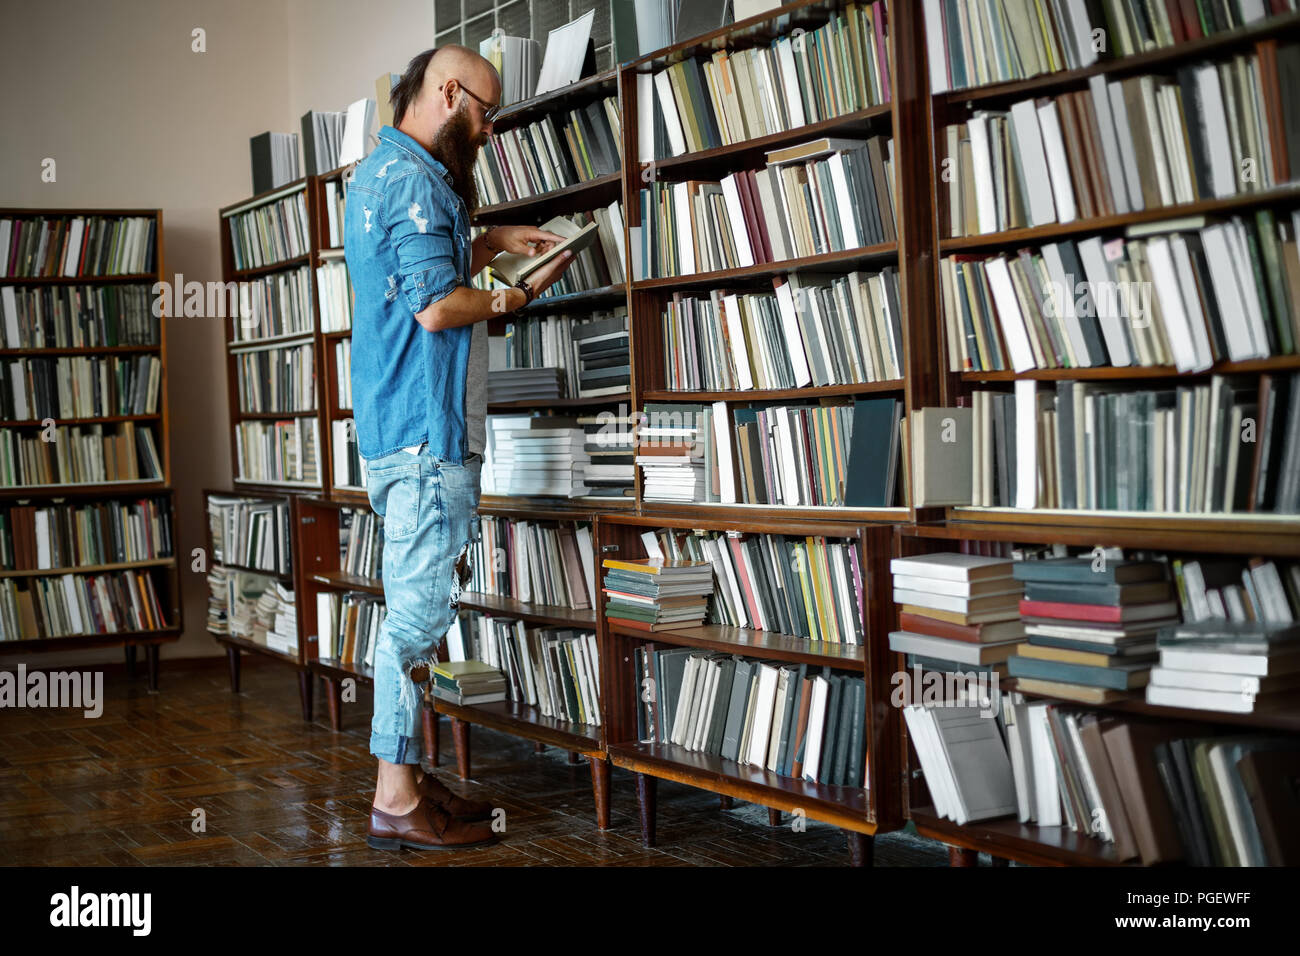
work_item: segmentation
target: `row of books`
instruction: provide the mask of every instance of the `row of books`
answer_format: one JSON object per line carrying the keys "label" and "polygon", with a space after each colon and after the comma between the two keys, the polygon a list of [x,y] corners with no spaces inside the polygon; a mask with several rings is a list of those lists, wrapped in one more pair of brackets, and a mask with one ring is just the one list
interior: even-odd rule
{"label": "row of books", "polygon": [[121,571],[97,575],[71,574],[49,577],[0,579],[0,640],[29,640],[164,629],[168,624],[151,574],[145,571]]}
{"label": "row of books", "polygon": [[641,192],[641,252],[639,259],[643,277],[666,277],[737,268],[877,245],[897,240],[892,197],[892,141],[880,136],[865,141],[827,138],[768,153],[765,169],[735,171],[718,181],[656,182]]}
{"label": "row of books", "polygon": [[502,371],[521,369],[555,369],[561,372],[561,390],[555,398],[591,397],[624,393],[629,389],[630,375],[628,315],[625,305],[608,310],[591,310],[581,315],[516,316],[506,324],[505,336],[491,341],[490,365],[493,371],[488,383],[489,402],[529,398],[529,393],[514,394],[520,390],[510,375],[500,375]]}
{"label": "row of books", "polygon": [[345,337],[335,343],[336,402],[339,409],[346,410],[352,409],[351,357],[351,337]]}
{"label": "row of books", "polygon": [[306,255],[310,249],[305,190],[299,190],[290,195],[247,211],[228,216],[232,252],[235,269],[241,270],[265,266]]}
{"label": "row of books", "polygon": [[474,658],[502,672],[508,699],[537,708],[547,717],[592,726],[600,726],[600,667],[595,633],[563,628],[528,628],[521,620],[483,615],[471,615],[476,619],[470,629]]}
{"label": "row of books", "polygon": [[258,195],[288,184],[300,176],[298,134],[267,131],[250,138],[250,163],[253,194]]}
{"label": "row of books", "polygon": [[313,411],[316,406],[315,369],[315,350],[312,342],[300,345],[240,352],[235,356],[239,407],[241,411],[255,413]]}
{"label": "row of books", "polygon": [[337,488],[364,489],[367,481],[366,464],[360,455],[354,420],[349,418],[331,421],[331,440],[333,485]]}
{"label": "row of books", "polygon": [[317,604],[318,652],[320,657],[345,663],[372,666],[379,632],[386,615],[386,606],[382,597],[362,592],[319,591],[316,597]]}
{"label": "row of books", "polygon": [[8,349],[79,348],[158,345],[160,341],[160,316],[155,314],[150,287],[146,285],[60,285],[29,288],[0,285],[0,327],[3,331],[3,347]]}
{"label": "row of books", "polygon": [[326,216],[328,247],[338,249],[343,247],[343,227],[346,204],[346,179],[340,180],[329,179],[324,184],[324,208]]}
{"label": "row of books", "polygon": [[[890,60],[885,3],[850,3],[817,29],[799,31],[747,49],[718,51],[707,59],[686,59],[654,74],[638,74],[638,97],[642,120],[640,129],[642,162],[764,137],[890,101]],[[665,135],[654,137],[654,129],[662,123]]]}
{"label": "row of books", "polygon": [[321,321],[321,331],[325,333],[351,330],[352,324],[352,313],[353,291],[346,263],[341,260],[323,262],[316,270],[317,290]]}
{"label": "row of books", "polygon": [[[543,293],[538,300],[624,284],[624,252],[623,248],[624,224],[622,205],[619,200],[606,206],[564,217],[581,229],[595,222],[597,241],[578,252],[562,276]],[[553,219],[540,227],[555,233],[556,227]]]}
{"label": "row of books", "polygon": [[162,464],[151,427],[128,421],[113,425],[58,425],[51,432],[46,428],[35,434],[25,435],[11,428],[0,428],[0,488],[59,484],[87,484],[111,481],[161,481],[164,477]]}
{"label": "row of books", "polygon": [[488,205],[539,195],[618,172],[621,167],[618,99],[606,97],[562,114],[549,114],[533,123],[508,129],[492,137],[476,156],[475,169],[481,199]]}
{"label": "row of books", "polygon": [[72,216],[53,217],[0,218],[0,277],[66,277],[146,274],[155,270],[156,218],[143,216]]}
{"label": "row of books", "polygon": [[103,357],[35,358],[0,362],[0,419],[15,421],[101,417],[119,415],[151,415],[157,411],[163,364],[157,355],[143,354],[131,357]]}
{"label": "row of books", "polygon": [[594,589],[594,548],[591,524],[550,524],[485,515],[480,517],[481,537],[473,543],[471,591],[511,598],[522,602],[578,609],[591,608]]}
{"label": "row of books", "polygon": [[314,327],[311,304],[311,274],[307,265],[239,283],[240,310],[232,319],[232,341],[236,343],[253,343],[263,339],[308,333],[312,332]]}
{"label": "row of books", "polygon": [[219,495],[210,495],[207,500],[208,521],[213,551],[212,560],[214,564],[228,563],[287,576],[292,571],[291,510],[287,501]]}
{"label": "row of books", "polygon": [[681,390],[785,389],[901,379],[902,375],[901,319],[897,271],[891,267],[876,273],[853,272],[821,283],[798,275],[773,278],[774,293],[711,291],[707,298],[674,293],[662,317],[666,388]]}
{"label": "row of books", "polygon": [[173,555],[171,511],[167,499],[138,499],[84,504],[14,505],[0,510],[0,570],[45,570],[151,560]]}
{"label": "row of books", "polygon": [[288,482],[316,485],[320,483],[320,449],[318,423],[314,416],[280,421],[240,421],[236,425],[237,478],[253,482]]}
{"label": "row of books", "polygon": [[[1107,83],[1102,76],[1094,77],[1089,90],[1017,102],[1008,110],[976,111],[968,122],[952,125],[943,130],[950,236],[965,236],[1114,215],[1271,189],[1278,184],[1271,151],[1285,143],[1286,131],[1274,129],[1260,105],[1267,101],[1257,57],[1243,55],[1226,62],[1182,67],[1174,78],[1144,75]],[[1291,54],[1300,69],[1300,45]],[[1300,125],[1300,109],[1289,119]],[[1300,147],[1299,127],[1292,133]]]}
{"label": "row of books", "polygon": [[1024,79],[1044,73],[1088,67],[1105,57],[1133,55],[1212,35],[1262,21],[1268,16],[1297,10],[1295,0],[1206,2],[1202,0],[1179,0],[1175,3],[1138,0],[1107,0],[1103,3],[1088,3],[1083,0],[1012,0],[995,7],[976,0],[923,0],[932,93]]}
{"label": "row of books", "polygon": [[1220,361],[1242,361],[1295,353],[1300,336],[1300,248],[1297,244],[1300,211],[1277,218],[1271,209],[1214,223],[1201,218],[1128,229],[1127,239],[1096,237],[1023,249],[1015,256],[949,256],[941,260],[940,276],[949,365],[952,371],[1174,365],[1180,372],[1203,371]]}
{"label": "row of books", "polygon": [[667,529],[641,535],[650,559],[706,561],[713,566],[714,586],[707,619],[710,623],[786,634],[817,641],[854,644],[864,643],[864,593],[860,551],[852,541],[810,536],[689,532]]}
{"label": "row of books", "polygon": [[525,37],[514,37],[495,32],[480,42],[479,53],[495,67],[501,79],[502,92],[500,102],[505,106],[531,97],[536,86],[541,65],[541,45],[538,41]]}
{"label": "row of books", "polygon": [[872,399],[837,405],[809,406],[771,404],[761,407],[734,408],[723,402],[701,405],[646,403],[646,423],[637,430],[636,464],[642,468],[644,500],[811,506],[893,507],[900,493],[898,477],[901,403],[894,399]]}
{"label": "row of books", "polygon": [[635,477],[628,417],[606,412],[592,416],[546,416],[491,414],[487,416],[487,438],[482,475],[483,494],[573,497],[585,495],[623,497],[632,494]]}
{"label": "row of books", "polygon": [[867,786],[865,725],[866,685],[861,675],[809,668],[807,664],[766,661],[677,647],[667,648],[648,642],[635,648],[633,667],[638,688],[651,680],[657,691],[637,708],[638,737],[641,741],[678,745],[689,751],[715,756],[786,777],[837,786],[860,788]]}
{"label": "row of books", "polygon": [[956,457],[948,477],[956,482],[968,473],[970,487],[960,486],[950,503],[1005,507],[1210,513],[1237,511],[1295,514],[1300,508],[1300,379],[1294,374],[1245,379],[1213,375],[1209,382],[1166,388],[1131,389],[1094,383],[1062,381],[1053,389],[1032,381],[1017,381],[1014,394],[978,390],[972,393],[972,408],[951,410],[959,439],[948,445]]}
{"label": "row of books", "polygon": [[383,519],[369,510],[344,508],[340,510],[339,546],[340,550],[340,571],[355,576],[379,581],[382,573],[383,531]]}

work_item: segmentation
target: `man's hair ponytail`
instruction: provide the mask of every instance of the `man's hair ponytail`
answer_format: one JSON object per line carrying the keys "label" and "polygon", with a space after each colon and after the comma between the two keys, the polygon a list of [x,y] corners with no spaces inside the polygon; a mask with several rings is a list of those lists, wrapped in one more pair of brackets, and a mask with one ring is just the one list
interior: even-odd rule
{"label": "man's hair ponytail", "polygon": [[390,102],[393,108],[393,124],[395,128],[400,125],[409,106],[418,95],[423,84],[425,73],[429,63],[436,52],[436,48],[431,48],[418,54],[412,58],[400,80],[392,88],[390,95]]}

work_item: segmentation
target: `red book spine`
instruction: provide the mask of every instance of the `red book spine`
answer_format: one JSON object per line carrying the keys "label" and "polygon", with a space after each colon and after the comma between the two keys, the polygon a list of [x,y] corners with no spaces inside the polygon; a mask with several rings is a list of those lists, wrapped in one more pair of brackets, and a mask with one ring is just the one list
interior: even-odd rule
{"label": "red book spine", "polygon": [[1106,623],[1121,623],[1123,608],[1113,605],[1093,605],[1038,601],[1022,599],[1019,606],[1021,615],[1068,620],[1077,620]]}

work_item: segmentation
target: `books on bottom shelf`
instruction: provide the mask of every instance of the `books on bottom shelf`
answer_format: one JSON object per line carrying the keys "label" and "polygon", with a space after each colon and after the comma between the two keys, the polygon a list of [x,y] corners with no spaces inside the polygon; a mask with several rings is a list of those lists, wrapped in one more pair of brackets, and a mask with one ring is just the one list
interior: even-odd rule
{"label": "books on bottom shelf", "polygon": [[366,593],[353,592],[319,591],[316,596],[316,609],[318,654],[323,659],[336,660],[341,663],[373,666],[375,648],[381,626],[386,615],[386,606],[382,597]]}
{"label": "books on bottom shelf", "polygon": [[508,698],[506,678],[498,668],[476,660],[466,661],[439,663],[433,667],[431,692],[436,697],[460,705],[470,705],[502,701]]}
{"label": "books on bottom shelf", "polygon": [[44,428],[26,435],[13,428],[0,428],[0,487],[59,484],[87,484],[116,481],[162,481],[163,465],[156,446],[152,426],[127,421],[111,425],[57,425],[47,441]]}
{"label": "books on bottom shelf", "polygon": [[470,628],[469,642],[472,658],[499,669],[504,676],[508,699],[537,708],[547,717],[592,726],[600,725],[600,674],[595,632],[550,627],[527,628],[522,621],[484,615],[471,615],[477,625]]}
{"label": "books on bottom shelf", "polygon": [[594,549],[591,525],[582,523],[556,525],[484,515],[481,519],[481,537],[472,544],[472,575],[470,589],[475,592],[512,598],[524,602],[577,609],[592,608]]}
{"label": "books on bottom shelf", "polygon": [[0,579],[0,641],[39,639],[164,629],[168,624],[151,572],[140,570],[90,575],[70,574],[47,577]]}
{"label": "books on bottom shelf", "polygon": [[1272,711],[1295,701],[1300,682],[1300,628],[1292,618],[1285,623],[1268,623],[1264,621],[1229,621],[1213,619],[1163,628],[1158,637],[1159,664],[1151,669],[1145,700],[1151,704],[1243,714]]}
{"label": "books on bottom shelf", "polygon": [[213,551],[212,560],[216,563],[228,562],[249,568],[283,574],[291,573],[292,540],[289,502],[218,495],[210,495],[207,500],[208,519]]}
{"label": "books on bottom shelf", "polygon": [[646,642],[633,650],[636,686],[641,687],[648,678],[659,691],[637,707],[638,740],[680,746],[690,751],[719,756],[745,766],[758,767],[784,777],[824,784],[860,788],[869,786],[866,769],[867,745],[865,734],[866,684],[862,676],[799,664],[760,660]]}
{"label": "books on bottom shelf", "polygon": [[288,482],[319,485],[320,477],[318,435],[318,422],[313,416],[273,422],[259,421],[243,421],[236,424],[237,477],[245,481]]}
{"label": "books on bottom shelf", "polygon": [[208,630],[216,634],[240,638],[293,656],[297,656],[297,612],[292,588],[281,584],[273,577],[266,574],[241,571],[215,565],[208,572],[209,598],[207,621]]}
{"label": "books on bottom shelf", "polygon": [[603,590],[606,596],[605,615],[610,623],[651,632],[696,627],[702,624],[707,613],[708,597],[714,590],[712,565],[706,561],[654,558],[628,560],[607,558],[601,563],[604,569]]}

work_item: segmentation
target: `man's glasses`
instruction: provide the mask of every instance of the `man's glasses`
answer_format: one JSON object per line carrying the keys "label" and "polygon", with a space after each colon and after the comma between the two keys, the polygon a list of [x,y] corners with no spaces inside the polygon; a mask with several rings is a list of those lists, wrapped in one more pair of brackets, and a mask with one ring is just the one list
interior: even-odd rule
{"label": "man's glasses", "polygon": [[[491,123],[501,111],[502,107],[499,105],[492,105],[469,89],[461,82],[461,81],[456,80],[460,89],[483,107],[484,112],[483,114],[484,122]],[[440,92],[445,84],[445,83],[439,87]]]}

